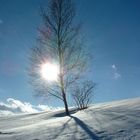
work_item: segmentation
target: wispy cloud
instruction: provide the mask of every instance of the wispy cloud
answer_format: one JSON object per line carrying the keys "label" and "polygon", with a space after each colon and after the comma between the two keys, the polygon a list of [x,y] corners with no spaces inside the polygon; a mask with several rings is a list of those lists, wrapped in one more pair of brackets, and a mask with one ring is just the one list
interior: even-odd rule
{"label": "wispy cloud", "polygon": [[117,66],[114,64],[113,65],[112,63],[111,68],[113,72],[113,79],[118,79],[122,77],[118,70]]}
{"label": "wispy cloud", "polygon": [[116,79],[121,78],[121,74],[117,72],[115,72],[114,75],[114,79]]}
{"label": "wispy cloud", "polygon": [[27,113],[36,113],[42,111],[51,111],[63,109],[61,107],[59,108],[60,107],[55,108],[50,106],[45,105],[41,105],[35,106],[30,103],[25,102],[21,102],[21,101],[10,98],[9,98],[5,101],[7,102],[0,102],[0,115],[7,115],[12,114]]}
{"label": "wispy cloud", "polygon": [[116,65],[114,64],[112,66],[111,64],[111,68],[114,70],[117,70]]}

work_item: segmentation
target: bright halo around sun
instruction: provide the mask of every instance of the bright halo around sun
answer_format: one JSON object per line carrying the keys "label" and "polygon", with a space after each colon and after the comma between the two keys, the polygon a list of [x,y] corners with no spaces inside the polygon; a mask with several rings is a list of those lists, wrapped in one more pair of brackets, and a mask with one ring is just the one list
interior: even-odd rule
{"label": "bright halo around sun", "polygon": [[41,74],[44,79],[48,81],[57,81],[59,73],[59,69],[58,65],[49,63],[44,63],[46,64],[42,64],[41,69]]}

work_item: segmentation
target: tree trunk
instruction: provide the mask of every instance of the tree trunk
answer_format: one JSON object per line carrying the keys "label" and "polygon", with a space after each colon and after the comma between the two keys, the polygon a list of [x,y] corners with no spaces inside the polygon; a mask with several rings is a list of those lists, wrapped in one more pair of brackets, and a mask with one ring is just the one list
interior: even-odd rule
{"label": "tree trunk", "polygon": [[63,70],[64,62],[64,58],[63,53],[64,53],[62,48],[61,35],[60,36],[62,29],[62,23],[61,19],[62,21],[61,17],[62,18],[61,16],[62,12],[61,14],[62,10],[61,12],[62,8],[61,10],[61,4],[62,4],[60,0],[59,2],[59,7],[60,5],[59,10],[59,14],[57,15],[59,15],[58,19],[58,23],[57,36],[58,49],[59,57],[60,72],[60,82],[62,95],[65,108],[66,115],[71,115],[69,113],[67,101],[66,97],[66,93],[64,87],[64,80],[63,75],[64,71]]}
{"label": "tree trunk", "polygon": [[64,89],[63,76],[61,75],[60,77],[61,89],[63,100],[65,108],[66,115],[70,115],[68,108],[67,99],[66,98],[66,94]]}
{"label": "tree trunk", "polygon": [[62,90],[63,98],[63,100],[65,108],[66,115],[70,116],[68,115],[70,115],[67,102],[66,98],[66,94],[65,94],[64,90]]}

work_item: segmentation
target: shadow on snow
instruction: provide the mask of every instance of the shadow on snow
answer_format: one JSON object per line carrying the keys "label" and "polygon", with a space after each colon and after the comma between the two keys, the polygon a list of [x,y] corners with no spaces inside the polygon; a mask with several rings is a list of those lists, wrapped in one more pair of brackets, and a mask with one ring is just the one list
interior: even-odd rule
{"label": "shadow on snow", "polygon": [[89,137],[94,140],[99,140],[99,138],[95,133],[90,130],[88,125],[87,125],[82,121],[78,118],[73,116],[69,116],[73,119],[74,119],[74,120],[86,133],[86,135],[87,133]]}
{"label": "shadow on snow", "polygon": [[[83,122],[83,121],[78,118],[74,116],[70,115],[69,117],[70,117],[64,124],[57,134],[55,136],[54,135],[52,139],[57,139],[60,135],[61,137],[61,134],[65,131],[67,130],[65,129],[69,129],[68,133],[69,131],[70,132],[74,135],[71,136],[71,134],[67,133],[65,135],[68,137],[66,138],[71,137],[72,140],[77,139],[76,136],[78,133],[80,134],[78,131],[78,126],[81,127],[82,131],[83,129],[85,133],[84,132],[85,136],[87,134],[90,139],[95,140],[100,140],[100,138],[90,129],[88,125]],[[73,119],[75,123],[74,127],[76,128],[74,128],[70,126],[69,125],[70,121],[72,121]],[[56,114],[55,118],[56,116],[58,117],[59,115],[59,117],[64,115],[65,116],[63,113],[61,114],[60,114],[57,116]],[[79,137],[85,137],[83,136],[79,135],[81,136]]]}

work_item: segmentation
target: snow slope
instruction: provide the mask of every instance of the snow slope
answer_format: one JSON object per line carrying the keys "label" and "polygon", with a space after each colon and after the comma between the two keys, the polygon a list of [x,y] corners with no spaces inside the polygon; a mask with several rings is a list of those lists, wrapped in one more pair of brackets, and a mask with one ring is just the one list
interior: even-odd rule
{"label": "snow slope", "polygon": [[54,139],[61,140],[87,140],[85,139],[94,140],[140,140],[140,98],[135,99],[131,99],[99,104],[93,105],[86,110],[77,112],[71,110],[71,116],[65,116],[63,111],[48,112],[50,113],[44,112],[31,114],[27,114],[7,116],[0,116],[0,140],[56,140]]}

